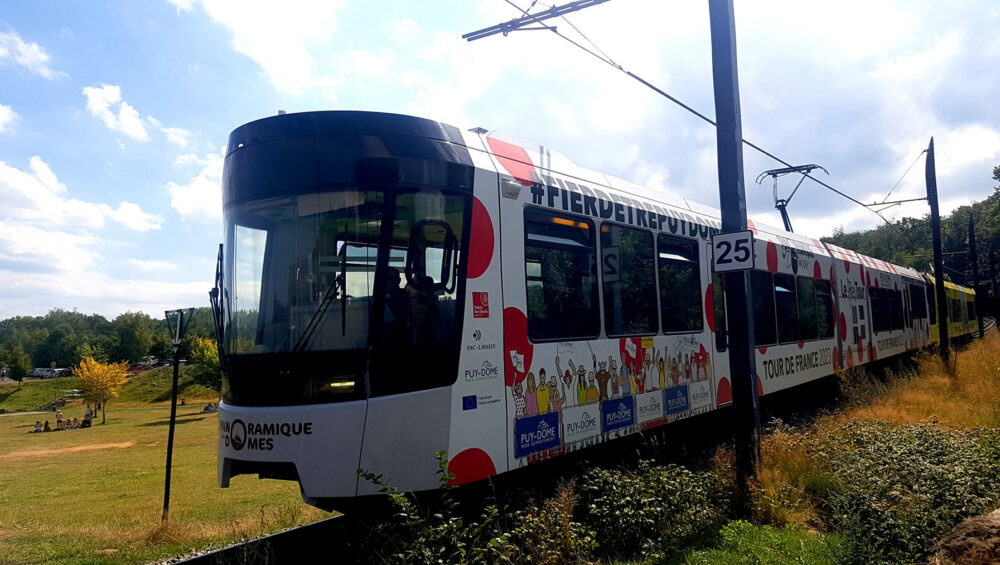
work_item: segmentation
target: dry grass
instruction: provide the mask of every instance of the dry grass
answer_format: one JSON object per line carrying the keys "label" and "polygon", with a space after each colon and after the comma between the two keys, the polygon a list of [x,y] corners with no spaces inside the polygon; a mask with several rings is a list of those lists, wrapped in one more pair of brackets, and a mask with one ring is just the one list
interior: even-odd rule
{"label": "dry grass", "polygon": [[[956,354],[954,376],[950,375],[937,355],[923,354],[918,360],[918,370],[913,373],[889,375],[883,380],[875,379],[859,368],[842,374],[842,388],[848,398],[847,406],[841,410],[821,417],[814,426],[802,430],[779,425],[768,431],[762,439],[762,460],[754,488],[753,519],[757,522],[777,525],[796,524],[811,529],[817,527],[822,496],[831,479],[824,471],[828,458],[824,450],[825,438],[851,421],[887,421],[898,425],[928,422],[952,428],[1000,428],[1000,404],[995,397],[1000,387],[1000,333],[993,332],[984,340],[974,341],[967,349]],[[731,450],[720,450],[716,455],[715,470],[723,476],[733,478],[733,456]]]}
{"label": "dry grass", "polygon": [[953,377],[944,366],[939,356],[924,353],[918,360],[919,370],[916,375],[908,375],[894,381],[875,403],[867,405],[855,406],[833,417],[842,420],[888,421],[897,424],[915,423],[927,421],[954,428],[1000,428],[1000,403],[995,399],[1000,386],[1000,333],[992,332],[983,340],[976,340],[965,350],[953,355],[956,369]]}

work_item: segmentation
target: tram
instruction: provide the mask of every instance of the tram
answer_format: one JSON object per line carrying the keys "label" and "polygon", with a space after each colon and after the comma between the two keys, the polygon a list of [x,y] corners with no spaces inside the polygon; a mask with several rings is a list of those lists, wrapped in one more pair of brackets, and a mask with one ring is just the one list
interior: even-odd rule
{"label": "tram", "polygon": [[[411,116],[363,112],[329,111],[277,115],[242,125],[230,135],[223,173],[225,240],[217,281],[220,348],[225,374],[219,414],[218,482],[224,488],[239,474],[298,481],[305,501],[326,509],[346,498],[375,494],[378,487],[358,477],[359,468],[383,475],[383,481],[407,492],[439,488],[437,451],[446,451],[452,484],[468,483],[724,406],[732,401],[726,309],[720,276],[711,271],[710,237],[720,229],[719,212],[578,166],[558,153],[479,129],[466,130]],[[756,269],[750,273],[758,393],[766,395],[853,367],[930,345],[936,334],[933,281],[916,271],[780,229],[748,222],[755,235]],[[948,283],[951,336],[972,332],[976,315],[970,290]]]}

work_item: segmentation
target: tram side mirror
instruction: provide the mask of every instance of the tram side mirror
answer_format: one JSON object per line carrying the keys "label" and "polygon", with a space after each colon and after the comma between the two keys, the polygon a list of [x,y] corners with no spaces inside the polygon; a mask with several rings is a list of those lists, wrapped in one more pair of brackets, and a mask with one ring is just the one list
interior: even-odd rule
{"label": "tram side mirror", "polygon": [[411,231],[405,268],[407,283],[417,290],[423,292],[452,292],[455,287],[458,253],[458,241],[447,222],[436,220],[423,220],[414,225]]}

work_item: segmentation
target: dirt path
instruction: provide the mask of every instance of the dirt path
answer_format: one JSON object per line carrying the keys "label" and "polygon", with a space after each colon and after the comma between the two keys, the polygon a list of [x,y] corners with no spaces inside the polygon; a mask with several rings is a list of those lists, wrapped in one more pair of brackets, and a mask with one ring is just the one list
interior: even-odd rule
{"label": "dirt path", "polygon": [[51,455],[102,449],[123,448],[131,447],[135,443],[131,441],[128,442],[116,443],[94,444],[61,448],[14,452],[2,455],[0,455],[0,460],[7,459],[19,459],[29,457]]}

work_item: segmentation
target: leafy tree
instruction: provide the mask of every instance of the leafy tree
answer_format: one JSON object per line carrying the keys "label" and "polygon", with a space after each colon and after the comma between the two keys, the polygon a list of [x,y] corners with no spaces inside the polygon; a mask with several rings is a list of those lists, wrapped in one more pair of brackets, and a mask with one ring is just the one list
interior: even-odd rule
{"label": "leafy tree", "polygon": [[9,350],[0,348],[0,365],[6,366],[6,376],[11,379],[19,383],[18,389],[23,380],[32,368],[31,358],[20,346],[16,346]]}
{"label": "leafy tree", "polygon": [[85,400],[100,404],[102,411],[102,425],[106,420],[106,404],[112,399],[118,396],[121,389],[127,382],[126,374],[128,365],[126,362],[114,363],[102,363],[91,358],[87,358],[81,361],[79,365],[74,371],[77,381],[77,386],[82,389]]}
{"label": "leafy tree", "polygon": [[77,347],[75,351],[76,361],[75,359],[74,365],[78,365],[80,361],[89,358],[106,364],[109,360],[108,354],[102,346],[98,345],[94,345],[89,342],[85,342]]}
{"label": "leafy tree", "polygon": [[118,344],[110,353],[112,359],[130,362],[136,362],[147,356],[154,341],[154,327],[161,326],[147,314],[140,312],[127,312],[118,316],[111,324],[112,328],[118,339]]}
{"label": "leafy tree", "polygon": [[190,356],[192,365],[189,372],[195,383],[211,389],[221,394],[222,380],[222,373],[219,360],[217,347],[214,340],[202,337],[195,337],[192,341]]}

